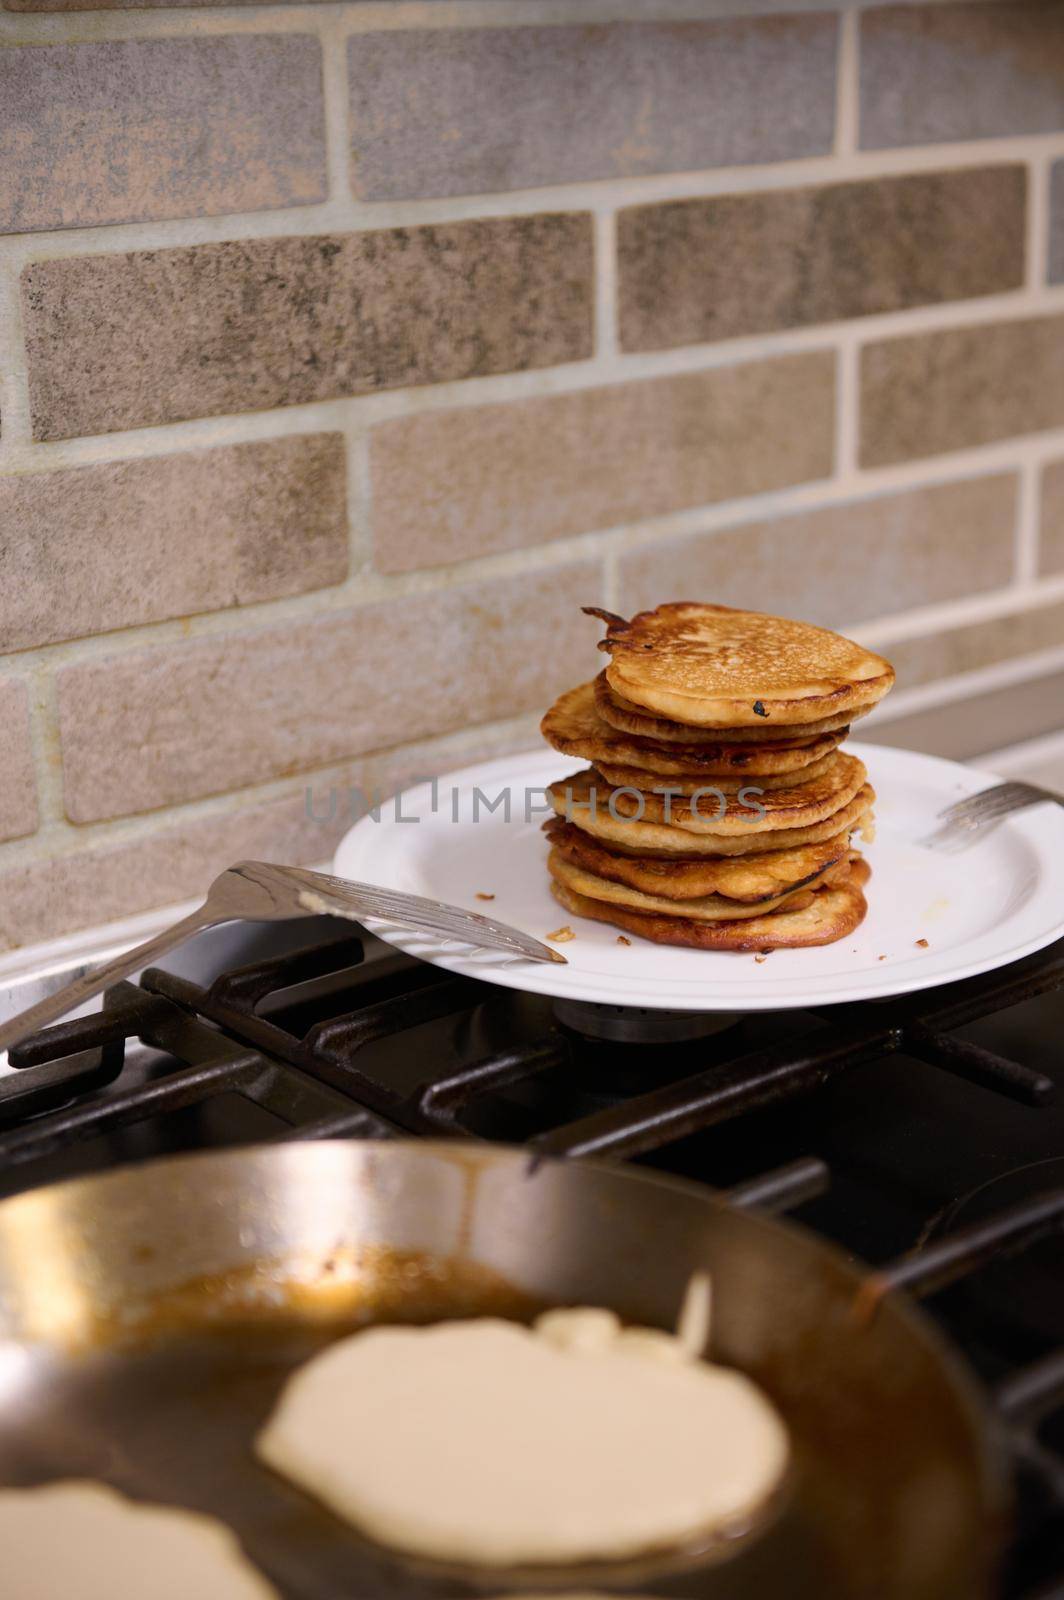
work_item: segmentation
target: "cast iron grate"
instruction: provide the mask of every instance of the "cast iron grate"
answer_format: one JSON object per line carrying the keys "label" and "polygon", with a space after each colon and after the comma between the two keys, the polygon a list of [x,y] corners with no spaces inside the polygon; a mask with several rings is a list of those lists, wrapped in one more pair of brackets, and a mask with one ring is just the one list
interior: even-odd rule
{"label": "cast iron grate", "polygon": [[[155,968],[144,974],[140,987],[122,983],[109,993],[102,1013],[46,1029],[12,1050],[9,1062],[20,1071],[0,1081],[0,1163],[26,1162],[59,1146],[224,1092],[235,1092],[273,1112],[297,1137],[410,1135],[469,1138],[479,1133],[475,1109],[487,1096],[570,1063],[575,1038],[556,1022],[422,1081],[412,1090],[398,1089],[362,1066],[368,1045],[473,1008],[485,994],[485,986],[400,957],[390,963],[390,986],[337,1014],[319,1015],[333,993],[348,1001],[364,954],[361,940],[350,937],[226,972],[207,988]],[[1000,971],[892,1001],[795,1014],[784,1036],[750,1051],[721,1057],[718,1039],[706,1067],[540,1132],[528,1142],[539,1155],[636,1157],[749,1112],[812,1093],[836,1076],[895,1052],[1033,1107],[1049,1103],[1055,1090],[1050,1077],[955,1035],[955,1030],[979,1018],[1064,985],[1064,941]],[[173,1056],[180,1065],[160,1079],[128,1088],[122,1083],[125,1043],[134,1037]],[[303,997],[279,1008],[280,996]]]}
{"label": "cast iron grate", "polygon": [[[966,1023],[1064,985],[1064,941],[996,973],[885,1003],[840,1006],[818,1013],[798,1013],[803,1023],[767,1047],[721,1060],[717,1049],[707,1069],[626,1098],[597,1113],[550,1130],[531,1141],[541,1154],[635,1156],[755,1109],[815,1090],[830,1078],[879,1057],[898,1051],[960,1078],[1031,1105],[1047,1104],[1055,1086],[1044,1074],[954,1035]],[[212,1022],[244,1042],[346,1091],[408,1133],[470,1136],[478,1131],[470,1113],[483,1096],[566,1063],[572,1052],[572,1035],[556,1024],[516,1045],[490,1053],[422,1083],[412,1094],[401,1094],[363,1071],[358,1057],[375,1038],[468,1008],[484,994],[484,985],[410,963],[417,987],[315,1023],[303,1034],[261,1014],[270,998],[303,982],[337,974],[337,962],[362,959],[357,941],[348,941],[341,951],[335,945],[260,963],[219,977],[208,989],[158,970],[144,975],[145,988]]]}

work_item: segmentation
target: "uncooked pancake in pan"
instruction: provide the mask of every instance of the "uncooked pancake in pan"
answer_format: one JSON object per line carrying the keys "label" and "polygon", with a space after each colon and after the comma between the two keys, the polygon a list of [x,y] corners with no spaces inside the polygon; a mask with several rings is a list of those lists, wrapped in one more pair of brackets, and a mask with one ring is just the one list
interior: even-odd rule
{"label": "uncooked pancake in pan", "polygon": [[[256,1446],[263,1459],[379,1542],[421,1556],[485,1567],[622,1559],[741,1529],[767,1505],[782,1480],[789,1454],[786,1429],[765,1394],[743,1374],[693,1358],[679,1341],[657,1330],[623,1330],[610,1312],[586,1309],[546,1313],[542,1332],[496,1318],[367,1329],[324,1350],[290,1379]],[[563,1338],[565,1318],[579,1319],[578,1338]]]}
{"label": "uncooked pancake in pan", "polygon": [[161,1600],[281,1600],[275,1589],[247,1560],[233,1532],[215,1518],[181,1508],[135,1502],[100,1482],[69,1480],[26,1489],[0,1490],[0,1591],[6,1600]]}

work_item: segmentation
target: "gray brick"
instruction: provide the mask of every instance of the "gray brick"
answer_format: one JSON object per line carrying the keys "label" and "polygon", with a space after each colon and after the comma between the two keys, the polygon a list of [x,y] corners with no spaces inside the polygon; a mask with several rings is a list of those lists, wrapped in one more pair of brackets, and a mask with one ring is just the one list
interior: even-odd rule
{"label": "gray brick", "polygon": [[619,311],[621,347],[633,351],[669,348],[991,294],[1021,287],[1024,273],[1026,174],[1021,166],[1003,166],[641,206],[622,211],[618,220]]}
{"label": "gray brick", "polygon": [[0,650],[17,650],[145,622],[261,601],[342,582],[348,571],[345,452],[341,435],[324,434],[242,444],[163,457],[0,478],[0,527],[3,543],[4,580],[0,588]]}
{"label": "gray brick", "polygon": [[826,14],[677,22],[387,32],[357,35],[349,41],[352,160],[355,188],[365,199],[408,198],[505,191],[573,181],[797,158],[829,152],[833,140],[836,19]]}
{"label": "gray brick", "polygon": [[1005,3],[886,7],[862,13],[860,27],[861,145],[866,148],[907,146],[925,143],[1053,132],[1064,128],[1064,8],[1055,0],[1009,0]]}
{"label": "gray brick", "polygon": [[201,37],[0,47],[0,232],[16,232],[301,205],[324,199],[326,188],[320,45],[303,35]]}
{"label": "gray brick", "polygon": [[863,465],[873,466],[965,448],[1064,425],[1064,315],[960,327],[871,343],[860,354],[860,452]]}
{"label": "gray brick", "polygon": [[592,250],[590,218],[584,213],[479,220],[336,236],[268,239],[35,262],[23,270],[22,287],[34,436],[40,440],[92,434],[201,416],[263,409],[379,390],[535,368],[586,358],[592,352]]}
{"label": "gray brick", "polygon": [[826,477],[831,472],[834,444],[834,358],[819,351],[703,372],[676,375],[494,405],[429,412],[379,425],[371,434],[372,514],[376,564],[389,573],[456,561]]}
{"label": "gray brick", "polygon": [[601,568],[591,561],[438,593],[410,596],[249,632],[97,659],[65,667],[57,676],[65,792],[70,819],[82,822],[154,808],[326,766],[371,751],[532,710],[577,679],[594,654],[595,631],[579,605],[600,603]]}
{"label": "gray brick", "polygon": [[29,705],[26,685],[14,679],[4,677],[0,682],[0,806],[0,840],[7,840],[35,832],[38,824],[38,807],[31,748]]}
{"label": "gray brick", "polygon": [[842,628],[869,618],[995,589],[1010,581],[1014,560],[1017,482],[1014,474],[1002,474],[862,499],[634,549],[620,555],[621,608],[626,615],[681,596],[801,617],[817,624]]}
{"label": "gray brick", "polygon": [[1055,163],[1051,169],[1051,194],[1050,239],[1048,266],[1049,281],[1056,283],[1064,282],[1064,160]]}

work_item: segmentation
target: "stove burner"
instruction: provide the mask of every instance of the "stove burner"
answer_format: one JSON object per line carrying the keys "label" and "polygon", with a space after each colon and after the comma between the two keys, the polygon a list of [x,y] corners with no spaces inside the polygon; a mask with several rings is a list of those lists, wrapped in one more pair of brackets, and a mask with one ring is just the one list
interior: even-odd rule
{"label": "stove burner", "polygon": [[[991,1263],[964,1285],[963,1293],[988,1321],[1022,1332],[1040,1345],[1047,1341],[1064,1346],[1064,1241],[1057,1236],[1029,1248],[1021,1255]],[[1012,1205],[1033,1199],[1054,1189],[1064,1188],[1064,1157],[1041,1160],[996,1176],[954,1202],[943,1215],[932,1236],[947,1236],[958,1230],[993,1217]]]}
{"label": "stove burner", "polygon": [[739,1019],[738,1014],[726,1012],[692,1012],[631,1007],[561,999],[556,999],[552,1007],[559,1022],[586,1038],[624,1044],[655,1044],[676,1043],[714,1036],[733,1026]]}

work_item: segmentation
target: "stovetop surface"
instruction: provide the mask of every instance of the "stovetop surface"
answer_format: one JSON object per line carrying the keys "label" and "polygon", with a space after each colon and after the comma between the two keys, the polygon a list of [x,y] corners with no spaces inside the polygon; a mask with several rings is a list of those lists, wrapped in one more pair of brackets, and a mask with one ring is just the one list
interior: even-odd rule
{"label": "stovetop surface", "polygon": [[[0,1080],[0,1192],[5,1193],[157,1154],[295,1136],[424,1134],[531,1142],[546,1153],[623,1157],[725,1189],[809,1156],[826,1163],[831,1183],[789,1213],[867,1264],[882,1264],[1064,1182],[1064,943],[999,974],[890,1005],[747,1016],[714,1036],[657,1044],[594,1040],[558,1023],[548,999],[449,977],[365,942],[376,958],[363,964],[349,925],[308,924],[307,954],[279,967],[261,964],[205,985],[163,972],[113,991],[102,1035],[94,1018],[61,1025],[12,1059],[27,1068]],[[1009,1260],[999,1260],[927,1303],[991,1389],[1021,1366],[1064,1346],[1064,1239],[1058,1234]],[[1032,1440],[1036,1461],[1018,1466],[1020,1515],[1004,1595],[1064,1595],[1064,1410],[1055,1411]]]}

